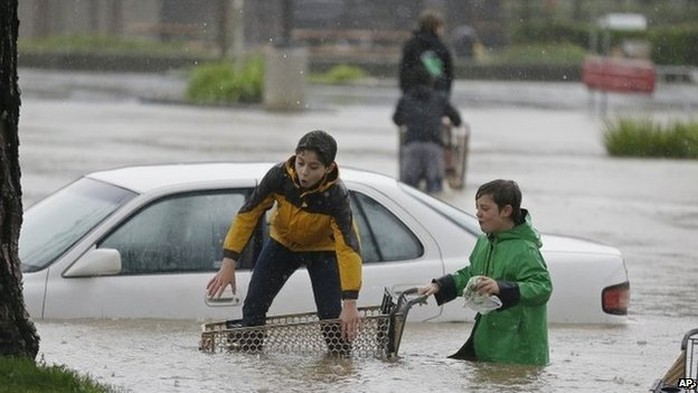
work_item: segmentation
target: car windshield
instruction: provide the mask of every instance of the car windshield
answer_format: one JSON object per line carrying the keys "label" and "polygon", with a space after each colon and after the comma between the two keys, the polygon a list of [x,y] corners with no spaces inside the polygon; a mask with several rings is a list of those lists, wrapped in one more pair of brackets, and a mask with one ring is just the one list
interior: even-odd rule
{"label": "car windshield", "polygon": [[477,219],[473,216],[451,205],[410,186],[400,183],[400,185],[406,193],[410,195],[438,213],[451,222],[476,236],[482,233],[481,232]]}
{"label": "car windshield", "polygon": [[108,184],[87,178],[82,178],[46,198],[30,208],[24,213],[22,226],[19,240],[19,254],[22,272],[32,272],[45,268],[64,253],[98,224],[128,201],[135,197],[136,193]]}

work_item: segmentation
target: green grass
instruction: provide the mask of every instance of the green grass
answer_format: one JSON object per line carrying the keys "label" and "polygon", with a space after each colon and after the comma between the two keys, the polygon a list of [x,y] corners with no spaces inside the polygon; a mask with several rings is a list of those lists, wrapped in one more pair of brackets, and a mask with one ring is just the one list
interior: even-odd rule
{"label": "green grass", "polygon": [[314,74],[310,76],[309,81],[315,83],[334,84],[343,85],[350,84],[367,77],[366,72],[360,67],[342,64],[334,66],[326,72],[322,74]]}
{"label": "green grass", "polygon": [[45,392],[58,393],[109,393],[118,392],[113,388],[99,383],[86,376],[82,376],[63,366],[50,366],[39,364],[28,358],[18,358],[0,357],[0,393],[41,393]]}
{"label": "green grass", "polygon": [[687,159],[698,159],[698,122],[684,122],[676,121],[664,124],[650,120],[620,119],[607,121],[604,125],[604,142],[608,153],[613,156],[650,157],[680,158]]}
{"label": "green grass", "polygon": [[243,62],[239,71],[235,71],[233,61],[221,61],[208,63],[197,66],[191,70],[186,91],[186,98],[192,102],[202,104],[258,103],[262,101],[264,74],[264,63],[262,57],[252,57]]}

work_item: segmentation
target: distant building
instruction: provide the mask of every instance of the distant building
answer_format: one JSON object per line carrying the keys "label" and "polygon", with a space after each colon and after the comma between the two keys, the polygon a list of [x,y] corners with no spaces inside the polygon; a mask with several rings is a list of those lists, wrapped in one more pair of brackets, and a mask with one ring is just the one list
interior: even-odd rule
{"label": "distant building", "polygon": [[[504,40],[500,18],[501,13],[500,0],[261,0],[254,1],[183,0],[23,0],[19,2],[20,38],[35,38],[59,35],[88,34],[146,38],[164,41],[178,40],[199,43],[203,45],[227,45],[233,27],[231,23],[234,4],[243,3],[244,38],[247,48],[281,41],[286,31],[284,26],[290,26],[292,38],[314,45],[343,43],[353,46],[398,46],[415,26],[417,18],[423,8],[434,8],[442,10],[447,19],[448,34],[464,25],[473,27],[483,42],[499,43]],[[291,17],[290,24],[284,25],[285,17]],[[290,15],[283,15],[288,8]]]}

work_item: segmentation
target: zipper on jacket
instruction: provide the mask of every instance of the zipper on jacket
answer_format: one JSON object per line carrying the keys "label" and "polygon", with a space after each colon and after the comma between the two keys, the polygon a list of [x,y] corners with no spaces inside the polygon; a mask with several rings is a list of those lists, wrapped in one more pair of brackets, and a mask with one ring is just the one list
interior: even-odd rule
{"label": "zipper on jacket", "polygon": [[492,239],[488,238],[488,247],[486,257],[486,259],[484,275],[491,278],[490,269],[491,262],[494,256],[495,248],[497,240],[497,239],[498,238],[494,237]]}

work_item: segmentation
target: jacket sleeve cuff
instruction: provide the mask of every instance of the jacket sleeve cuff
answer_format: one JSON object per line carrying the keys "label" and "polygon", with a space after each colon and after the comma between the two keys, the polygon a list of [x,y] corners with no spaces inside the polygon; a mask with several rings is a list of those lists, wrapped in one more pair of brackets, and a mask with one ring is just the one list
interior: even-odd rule
{"label": "jacket sleeve cuff", "polygon": [[496,311],[500,311],[517,305],[520,301],[520,292],[518,283],[509,281],[496,281],[499,288],[499,297],[502,302],[502,306]]}
{"label": "jacket sleeve cuff", "polygon": [[441,277],[437,279],[433,279],[431,283],[436,283],[440,287],[439,291],[434,296],[437,302],[437,305],[441,305],[454,299],[457,297],[455,281],[450,274]]}
{"label": "jacket sleeve cuff", "polygon": [[359,292],[357,291],[342,291],[342,296],[341,294],[342,300],[354,300],[358,299],[358,296]]}
{"label": "jacket sleeve cuff", "polygon": [[223,257],[226,258],[230,258],[237,261],[239,259],[240,255],[240,253],[231,250],[225,249],[223,251]]}

